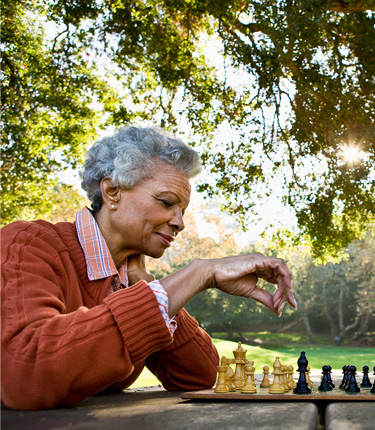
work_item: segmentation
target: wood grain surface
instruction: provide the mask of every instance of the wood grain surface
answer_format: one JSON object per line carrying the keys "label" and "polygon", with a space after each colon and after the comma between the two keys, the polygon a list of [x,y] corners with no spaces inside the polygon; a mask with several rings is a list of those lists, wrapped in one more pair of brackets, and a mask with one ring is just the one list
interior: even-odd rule
{"label": "wood grain surface", "polygon": [[213,389],[188,392],[181,393],[181,399],[188,399],[213,400],[234,400],[257,401],[281,401],[285,402],[290,401],[312,401],[316,400],[329,401],[371,401],[375,402],[375,394],[371,394],[369,390],[361,389],[361,393],[348,393],[339,389],[334,389],[328,392],[321,392],[314,388],[312,390],[312,394],[294,394],[292,390],[284,394],[269,394],[267,388],[261,388],[257,387],[257,393],[251,394],[246,394],[239,392],[241,391],[226,393],[215,393]]}

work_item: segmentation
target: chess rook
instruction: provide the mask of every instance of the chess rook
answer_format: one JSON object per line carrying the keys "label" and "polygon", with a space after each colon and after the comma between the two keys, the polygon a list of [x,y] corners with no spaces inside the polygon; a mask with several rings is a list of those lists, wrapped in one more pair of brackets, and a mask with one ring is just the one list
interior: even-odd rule
{"label": "chess rook", "polygon": [[216,386],[214,390],[215,393],[228,393],[229,389],[226,383],[226,378],[227,366],[217,366],[218,376],[218,378]]}

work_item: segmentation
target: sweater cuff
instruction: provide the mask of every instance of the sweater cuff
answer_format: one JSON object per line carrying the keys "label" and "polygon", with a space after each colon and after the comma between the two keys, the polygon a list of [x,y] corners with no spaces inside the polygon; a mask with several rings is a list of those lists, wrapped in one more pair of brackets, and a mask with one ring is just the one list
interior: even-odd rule
{"label": "sweater cuff", "polygon": [[140,281],[129,288],[117,291],[104,299],[111,312],[114,319],[121,333],[124,344],[124,348],[125,354],[129,353],[133,363],[142,360],[152,353],[168,345],[172,342],[172,336],[159,309],[158,303],[153,292],[145,281]]}
{"label": "sweater cuff", "polygon": [[177,322],[177,328],[174,333],[173,338],[173,343],[163,348],[163,351],[171,351],[178,348],[188,342],[197,332],[199,328],[198,322],[183,308],[174,318]]}

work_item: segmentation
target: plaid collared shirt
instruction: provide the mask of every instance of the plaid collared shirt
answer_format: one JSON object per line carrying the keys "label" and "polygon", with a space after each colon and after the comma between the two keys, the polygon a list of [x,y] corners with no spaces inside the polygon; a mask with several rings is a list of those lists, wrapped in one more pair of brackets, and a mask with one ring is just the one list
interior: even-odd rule
{"label": "plaid collared shirt", "polygon": [[[111,276],[115,275],[115,280],[112,284],[111,289],[108,293],[111,294],[120,289],[127,288],[129,284],[127,273],[127,261],[118,271],[117,269],[104,238],[94,217],[88,208],[86,206],[76,214],[76,227],[79,240],[85,256],[88,278],[92,280],[102,279]],[[153,281],[148,284],[154,293],[158,302],[159,308],[172,334],[177,327],[177,323],[173,319],[169,319],[168,312],[168,295],[162,286],[159,281]]]}

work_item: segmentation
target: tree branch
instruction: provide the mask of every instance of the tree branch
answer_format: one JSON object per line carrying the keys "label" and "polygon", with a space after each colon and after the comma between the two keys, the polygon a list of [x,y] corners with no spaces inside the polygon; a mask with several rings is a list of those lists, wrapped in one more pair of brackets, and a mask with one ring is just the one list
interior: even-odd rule
{"label": "tree branch", "polygon": [[375,10],[375,6],[371,7],[367,7],[362,3],[364,2],[360,0],[354,3],[349,4],[349,2],[344,0],[339,0],[334,2],[332,6],[327,9],[338,12],[362,12],[368,10]]}

